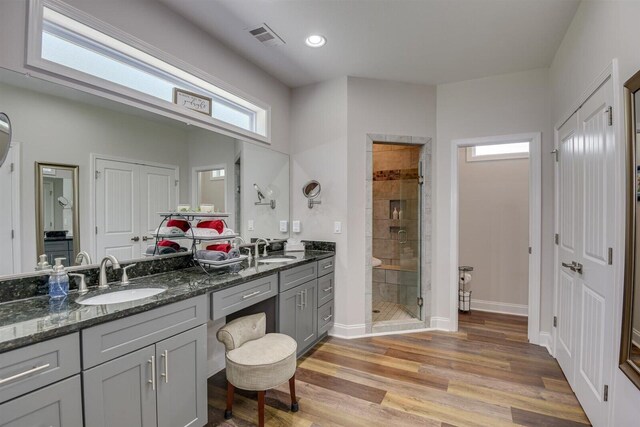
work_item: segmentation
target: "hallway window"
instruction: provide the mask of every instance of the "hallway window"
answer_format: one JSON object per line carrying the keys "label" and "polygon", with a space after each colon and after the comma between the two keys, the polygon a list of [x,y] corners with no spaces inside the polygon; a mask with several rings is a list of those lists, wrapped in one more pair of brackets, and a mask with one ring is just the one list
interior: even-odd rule
{"label": "hallway window", "polygon": [[529,156],[529,142],[515,142],[517,143],[512,143],[488,145],[480,145],[467,148],[467,161],[503,160],[509,159],[528,158]]}

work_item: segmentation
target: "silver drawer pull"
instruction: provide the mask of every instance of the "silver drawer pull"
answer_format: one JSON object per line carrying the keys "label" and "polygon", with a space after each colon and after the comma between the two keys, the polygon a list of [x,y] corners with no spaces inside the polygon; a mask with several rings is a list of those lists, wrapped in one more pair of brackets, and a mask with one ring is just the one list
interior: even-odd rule
{"label": "silver drawer pull", "polygon": [[164,377],[165,383],[168,383],[168,350],[164,350],[164,351],[161,355],[162,359],[163,357],[164,365],[164,373],[161,373],[161,376]]}
{"label": "silver drawer pull", "polygon": [[332,318],[332,314],[327,315],[329,316],[323,318],[323,322],[324,320],[325,322],[331,319]]}
{"label": "silver drawer pull", "polygon": [[315,332],[314,334],[312,334],[303,341],[305,342],[310,339],[314,337],[315,336]]}
{"label": "silver drawer pull", "polygon": [[328,292],[332,290],[334,288],[331,286],[322,290],[324,291],[322,292]]}
{"label": "silver drawer pull", "polygon": [[33,367],[33,368],[15,375],[6,378],[0,379],[0,385],[16,380],[25,376],[27,376],[43,370],[51,366],[48,362],[47,364],[39,366]]}
{"label": "silver drawer pull", "polygon": [[147,382],[151,384],[152,386],[152,390],[156,391],[155,373],[156,375],[155,366],[155,356],[151,356],[151,359],[147,361],[151,366],[151,378]]}
{"label": "silver drawer pull", "polygon": [[331,263],[329,264],[328,264],[323,267],[323,269],[327,269],[333,267],[333,264]]}
{"label": "silver drawer pull", "polygon": [[256,291],[246,295],[243,295],[242,299],[246,299],[252,297],[261,293],[261,291],[259,290],[257,291]]}

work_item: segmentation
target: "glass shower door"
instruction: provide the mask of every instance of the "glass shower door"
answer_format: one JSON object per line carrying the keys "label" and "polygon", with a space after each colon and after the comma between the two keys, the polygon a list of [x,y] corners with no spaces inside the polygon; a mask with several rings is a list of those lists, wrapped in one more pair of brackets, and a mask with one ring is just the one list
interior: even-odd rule
{"label": "glass shower door", "polygon": [[411,147],[411,167],[401,172],[402,176],[398,183],[398,200],[399,204],[397,233],[398,275],[398,302],[405,308],[408,313],[417,319],[421,319],[421,239],[421,220],[422,202],[421,197],[422,177],[420,157],[421,147]]}

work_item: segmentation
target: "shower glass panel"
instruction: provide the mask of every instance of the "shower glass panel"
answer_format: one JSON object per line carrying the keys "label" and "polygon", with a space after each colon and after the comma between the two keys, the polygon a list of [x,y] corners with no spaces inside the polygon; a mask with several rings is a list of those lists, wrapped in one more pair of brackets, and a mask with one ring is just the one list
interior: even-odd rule
{"label": "shower glass panel", "polygon": [[421,182],[420,162],[422,146],[374,143],[373,158],[373,256],[381,261],[381,265],[373,268],[373,321],[398,321],[422,318],[419,302],[421,277],[420,265],[421,253]]}

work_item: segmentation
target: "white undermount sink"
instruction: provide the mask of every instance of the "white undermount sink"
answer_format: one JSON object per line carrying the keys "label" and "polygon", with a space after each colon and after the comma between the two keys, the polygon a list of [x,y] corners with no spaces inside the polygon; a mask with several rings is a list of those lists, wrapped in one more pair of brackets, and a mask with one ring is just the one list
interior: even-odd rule
{"label": "white undermount sink", "polygon": [[86,305],[103,305],[123,303],[137,300],[154,296],[166,291],[166,289],[158,288],[138,288],[134,289],[129,289],[111,292],[75,301],[79,304]]}
{"label": "white undermount sink", "polygon": [[297,258],[293,256],[273,256],[275,257],[258,258],[258,262],[261,263],[278,263],[291,262],[297,260]]}

